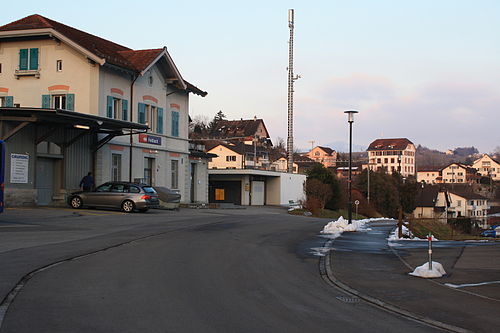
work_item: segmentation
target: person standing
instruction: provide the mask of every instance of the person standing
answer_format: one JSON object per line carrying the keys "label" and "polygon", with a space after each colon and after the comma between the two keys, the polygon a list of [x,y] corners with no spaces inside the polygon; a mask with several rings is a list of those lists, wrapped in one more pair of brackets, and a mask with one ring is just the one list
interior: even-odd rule
{"label": "person standing", "polygon": [[90,173],[89,171],[88,174],[82,178],[79,185],[82,190],[88,192],[86,191],[91,191],[94,185],[94,182],[91,171]]}

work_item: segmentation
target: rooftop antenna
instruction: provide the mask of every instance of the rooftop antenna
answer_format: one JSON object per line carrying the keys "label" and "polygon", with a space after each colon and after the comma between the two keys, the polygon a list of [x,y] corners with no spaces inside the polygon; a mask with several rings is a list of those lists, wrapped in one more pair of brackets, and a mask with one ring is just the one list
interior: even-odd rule
{"label": "rooftop antenna", "polygon": [[313,150],[315,141],[313,140],[307,142],[311,143],[311,152]]}
{"label": "rooftop antenna", "polygon": [[293,72],[293,45],[294,23],[294,9],[288,9],[288,23],[290,36],[289,39],[289,55],[288,78],[288,127],[287,150],[288,159],[287,172],[289,173],[293,173],[293,96],[294,88],[293,90],[294,81],[300,78],[299,74],[294,77]]}

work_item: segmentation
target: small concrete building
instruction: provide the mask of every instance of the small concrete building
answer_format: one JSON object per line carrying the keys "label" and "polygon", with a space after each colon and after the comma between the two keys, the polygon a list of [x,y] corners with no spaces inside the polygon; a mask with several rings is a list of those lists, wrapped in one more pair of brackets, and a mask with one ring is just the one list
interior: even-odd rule
{"label": "small concrete building", "polygon": [[209,176],[210,180],[209,189],[210,203],[231,203],[237,205],[287,205],[291,202],[305,201],[305,196],[304,185],[306,180],[306,176],[301,174],[294,174],[260,170],[246,169],[227,169],[223,170],[215,169],[209,169]]}

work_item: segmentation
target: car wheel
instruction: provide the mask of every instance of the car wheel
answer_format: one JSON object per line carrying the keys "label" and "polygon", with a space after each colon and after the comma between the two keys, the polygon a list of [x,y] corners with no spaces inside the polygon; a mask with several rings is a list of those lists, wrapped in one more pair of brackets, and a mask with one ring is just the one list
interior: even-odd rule
{"label": "car wheel", "polygon": [[144,213],[148,211],[148,208],[142,208],[144,209],[139,209],[139,212]]}
{"label": "car wheel", "polygon": [[133,212],[135,208],[135,206],[133,202],[129,200],[127,200],[122,203],[121,207],[124,212],[129,213]]}
{"label": "car wheel", "polygon": [[77,209],[82,208],[83,204],[82,199],[78,196],[73,196],[75,197],[71,198],[70,204],[72,208]]}

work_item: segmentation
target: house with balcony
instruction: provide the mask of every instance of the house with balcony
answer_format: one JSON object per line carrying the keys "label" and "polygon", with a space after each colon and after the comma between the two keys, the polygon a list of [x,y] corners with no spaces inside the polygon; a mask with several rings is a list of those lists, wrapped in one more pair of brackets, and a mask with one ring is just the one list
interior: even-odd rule
{"label": "house with balcony", "polygon": [[415,157],[416,149],[414,144],[409,140],[405,138],[395,138],[391,139],[378,139],[372,142],[367,149],[368,153],[369,163],[371,170],[377,171],[382,169],[391,174],[394,172],[398,172],[405,177],[416,174],[415,163]]}
{"label": "house with balcony", "polygon": [[[95,176],[96,184],[114,180],[140,181],[155,186],[164,186],[180,191],[183,202],[189,202],[195,192],[194,200],[198,202],[208,201],[208,186],[205,175],[207,165],[190,153],[188,136],[189,100],[191,93],[204,97],[207,93],[185,80],[165,47],[143,50],[135,50],[39,15],[32,15],[0,27],[0,123],[0,136],[6,143],[6,170],[7,178],[5,184],[6,201],[29,205],[45,205],[64,202],[66,194],[78,188],[81,177],[91,170]],[[192,182],[193,176],[200,181]]]}
{"label": "house with balcony", "polygon": [[464,164],[460,163],[452,163],[439,170],[442,178],[442,183],[449,184],[466,184],[477,183],[479,179],[476,169]]}
{"label": "house with balcony", "polygon": [[488,154],[484,154],[482,157],[474,161],[472,167],[476,169],[478,174],[484,177],[489,177],[495,181],[500,181],[500,162],[494,159],[490,156]]}
{"label": "house with balcony", "polygon": [[317,146],[313,148],[308,152],[304,155],[306,156],[310,159],[318,163],[324,164],[322,165],[327,168],[336,166],[337,156],[337,152],[329,147]]}
{"label": "house with balcony", "polygon": [[[294,154],[293,159],[293,173],[298,173],[305,174],[310,168],[314,166],[317,162],[305,156],[298,154]],[[287,172],[288,160],[286,156],[283,156],[271,163],[270,169],[274,171]]]}

